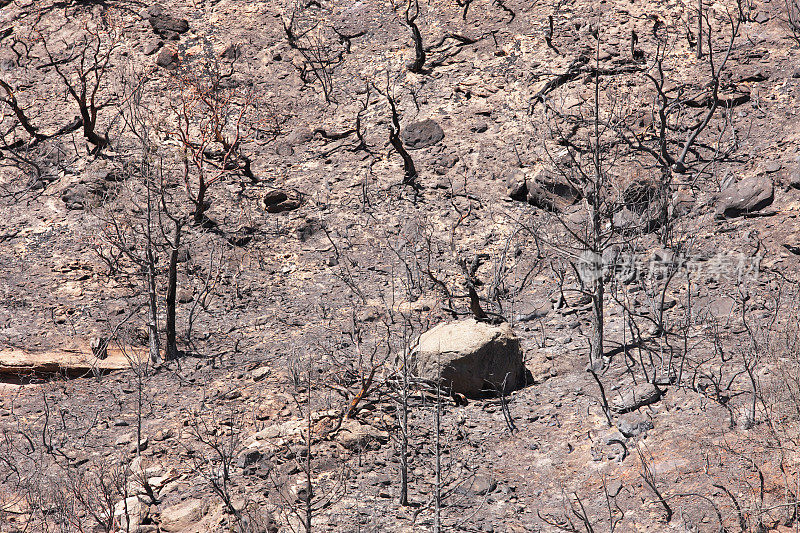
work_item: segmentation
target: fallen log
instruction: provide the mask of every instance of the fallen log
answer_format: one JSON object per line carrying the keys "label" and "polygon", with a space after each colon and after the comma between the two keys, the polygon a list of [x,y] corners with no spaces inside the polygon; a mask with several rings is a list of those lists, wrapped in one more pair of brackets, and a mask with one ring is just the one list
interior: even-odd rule
{"label": "fallen log", "polygon": [[100,359],[94,355],[91,348],[88,344],[84,349],[40,351],[30,351],[12,347],[0,349],[0,378],[18,378],[59,375],[72,378],[102,374],[113,371],[128,369],[132,366],[147,362],[148,356],[147,350],[136,348],[113,346],[109,346],[106,351],[106,358]]}

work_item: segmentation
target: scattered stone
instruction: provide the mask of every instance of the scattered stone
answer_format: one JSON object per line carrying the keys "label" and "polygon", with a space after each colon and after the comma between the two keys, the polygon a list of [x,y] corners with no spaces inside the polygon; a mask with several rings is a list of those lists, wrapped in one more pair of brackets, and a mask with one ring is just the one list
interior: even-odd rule
{"label": "scattered stone", "polygon": [[643,406],[657,402],[661,396],[661,389],[650,383],[642,383],[634,387],[622,396],[613,401],[612,410],[618,413],[627,413],[635,410]]}
{"label": "scattered stone", "polygon": [[415,376],[434,382],[440,381],[452,391],[473,397],[496,393],[501,388],[510,391],[525,385],[526,374],[520,342],[508,324],[493,325],[471,319],[439,325],[421,335],[418,344],[412,355],[411,369]]}
{"label": "scattered stone", "polygon": [[161,5],[152,6],[148,11],[149,15],[149,22],[154,32],[165,39],[173,40],[177,40],[179,35],[189,30],[189,24],[187,20],[175,17],[165,11]]}
{"label": "scattered stone", "polygon": [[149,444],[149,440],[147,437],[143,437],[143,439],[139,442],[138,447],[135,443],[131,445],[130,450],[129,448],[130,453],[135,454],[139,452],[143,451],[147,449]]}
{"label": "scattered stone", "polygon": [[757,23],[761,24],[765,23],[770,20],[770,16],[766,13],[762,11],[757,14],[753,20]]}
{"label": "scattered stone", "polygon": [[480,475],[476,475],[470,488],[471,493],[477,496],[483,496],[494,492],[497,488],[497,482],[492,478]]}
{"label": "scattered stone", "polygon": [[513,169],[506,178],[507,192],[512,199],[524,201],[539,208],[558,212],[562,212],[577,201],[581,197],[580,192],[576,189],[563,178],[540,169],[531,176],[521,169]]}
{"label": "scattered stone", "polygon": [[519,201],[527,201],[527,177],[523,170],[518,168],[513,168],[506,177],[507,194],[511,199]]}
{"label": "scattered stone", "polygon": [[161,531],[166,533],[187,531],[195,524],[199,522],[209,513],[209,503],[203,499],[191,499],[169,507],[162,509],[160,515],[159,526]]}
{"label": "scattered stone", "polygon": [[786,184],[791,187],[800,188],[800,155],[795,160],[791,170],[789,173]]}
{"label": "scattered stone", "polygon": [[719,194],[715,209],[715,216],[719,219],[735,217],[763,209],[771,204],[774,198],[774,186],[772,180],[766,177],[760,176],[748,178],[726,189]]}
{"label": "scattered stone", "polygon": [[158,51],[163,45],[163,41],[159,39],[152,39],[147,41],[142,44],[142,51],[144,55],[148,56],[152,55]]}
{"label": "scattered stone", "polygon": [[275,204],[266,206],[267,213],[279,213],[294,210],[301,206],[301,201],[294,199],[288,199],[288,200]]}
{"label": "scattered stone", "polygon": [[444,132],[437,122],[431,119],[428,119],[423,121],[412,123],[403,128],[401,134],[401,138],[404,144],[408,149],[413,150],[425,148],[439,143],[444,137]]}
{"label": "scattered stone", "polygon": [[363,424],[356,420],[350,419],[344,419],[340,428],[336,434],[336,440],[344,447],[349,450],[354,451],[364,450],[388,442],[389,436],[387,432],[366,424]]}
{"label": "scattered stone", "polygon": [[235,60],[240,58],[242,54],[241,50],[241,46],[237,44],[230,44],[221,54],[221,58],[229,60]]}
{"label": "scattered stone", "polygon": [[118,446],[124,445],[129,443],[133,441],[134,437],[134,433],[129,433],[121,435],[115,440],[115,445]]}
{"label": "scattered stone", "polygon": [[265,208],[269,206],[275,205],[283,202],[287,200],[288,198],[287,194],[284,191],[275,189],[277,190],[268,191],[264,196],[262,200]]}
{"label": "scattered stone", "polygon": [[257,382],[262,380],[268,376],[269,376],[271,372],[271,368],[267,366],[262,366],[252,371],[251,376],[253,380]]}
{"label": "scattered stone", "polygon": [[90,346],[93,355],[99,359],[106,359],[108,355],[108,339],[105,337],[100,336],[96,337],[93,337],[90,342]]}
{"label": "scattered stone", "polygon": [[628,438],[636,437],[647,433],[647,431],[655,427],[650,419],[634,414],[620,416],[617,422],[617,427],[624,436]]}
{"label": "scattered stone", "polygon": [[149,505],[144,501],[143,497],[137,496],[131,496],[114,504],[114,508],[113,513],[115,522],[121,531],[129,531],[134,529],[149,518],[150,512]]}
{"label": "scattered stone", "polygon": [[108,184],[103,180],[91,175],[88,175],[81,178],[75,183],[65,188],[61,195],[61,199],[68,210],[83,210],[100,205],[108,192]]}
{"label": "scattered stone", "polygon": [[170,47],[163,47],[159,53],[156,60],[156,64],[161,67],[170,70],[176,68],[178,64],[179,59],[177,51]]}

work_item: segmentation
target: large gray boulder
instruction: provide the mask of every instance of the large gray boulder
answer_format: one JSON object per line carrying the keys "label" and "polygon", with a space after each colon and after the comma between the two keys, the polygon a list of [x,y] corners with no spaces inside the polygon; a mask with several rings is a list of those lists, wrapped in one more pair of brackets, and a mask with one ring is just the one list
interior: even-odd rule
{"label": "large gray boulder", "polygon": [[718,197],[715,210],[715,215],[718,219],[735,217],[762,209],[770,205],[774,198],[774,186],[770,177],[758,176],[745,179],[721,192]]}
{"label": "large gray boulder", "polygon": [[520,342],[508,324],[494,325],[470,319],[452,323],[441,324],[421,335],[418,346],[412,354],[410,369],[414,376],[435,382],[441,377],[441,383],[452,391],[473,397],[491,395],[502,389],[508,392],[524,385],[526,375]]}

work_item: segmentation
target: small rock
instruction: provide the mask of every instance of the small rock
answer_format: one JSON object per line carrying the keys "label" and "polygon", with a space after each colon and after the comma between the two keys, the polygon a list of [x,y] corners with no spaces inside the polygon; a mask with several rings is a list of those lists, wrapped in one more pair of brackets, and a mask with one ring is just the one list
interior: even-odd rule
{"label": "small rock", "polygon": [[620,442],[624,442],[626,438],[618,429],[612,428],[600,433],[598,437],[601,443],[607,445],[612,445]]}
{"label": "small rock", "polygon": [[193,300],[194,294],[194,290],[183,287],[177,290],[176,294],[176,298],[179,303],[189,303]]}
{"label": "small rock", "polygon": [[614,480],[608,482],[606,487],[606,491],[609,497],[613,498],[619,495],[623,487],[621,482]]}
{"label": "small rock", "polygon": [[145,437],[140,441],[138,446],[135,444],[131,445],[129,449],[130,453],[135,454],[138,452],[144,451],[148,447],[149,441],[147,437]]}
{"label": "small rock", "polygon": [[478,133],[483,133],[487,131],[488,127],[487,123],[483,121],[479,121],[471,128],[473,132]]}
{"label": "small rock", "polygon": [[293,210],[298,209],[301,205],[300,200],[291,199],[275,204],[266,206],[267,213],[279,213]]}
{"label": "small rock", "polygon": [[388,441],[389,436],[387,432],[366,424],[362,424],[356,420],[350,419],[344,419],[340,428],[336,435],[336,440],[344,447],[351,451],[363,450],[373,445],[379,445]]}
{"label": "small rock", "polygon": [[134,433],[128,433],[126,434],[120,435],[115,441],[115,445],[118,446],[127,444],[133,441],[134,437]]}
{"label": "small rock", "polygon": [[162,37],[172,40],[176,40],[179,34],[186,33],[189,29],[189,24],[186,19],[178,18],[166,13],[163,7],[159,6],[155,6],[149,9],[149,22],[154,32]]}
{"label": "small rock", "polygon": [[175,433],[172,428],[167,428],[163,429],[159,429],[154,436],[154,441],[164,441],[174,437]]}
{"label": "small rock", "polygon": [[108,355],[107,351],[108,343],[108,339],[105,337],[100,336],[96,337],[93,337],[90,342],[90,347],[94,356],[99,359],[105,359]]}
{"label": "small rock", "polygon": [[270,367],[262,366],[252,371],[251,376],[254,381],[260,381],[269,375],[270,375],[271,371]]}
{"label": "small rock", "polygon": [[774,196],[774,186],[772,180],[763,176],[746,179],[726,189],[719,194],[715,210],[715,215],[718,219],[735,217],[765,208],[773,202]]}
{"label": "small rock", "polygon": [[612,410],[619,413],[626,413],[637,409],[643,406],[657,402],[660,398],[662,393],[660,389],[651,383],[642,383],[634,387],[622,396],[614,401],[612,406]]}
{"label": "small rock", "polygon": [[469,491],[478,496],[483,496],[489,494],[497,489],[497,482],[493,479],[485,476],[477,475],[474,479]]}
{"label": "small rock", "polygon": [[262,200],[263,204],[265,208],[269,206],[278,204],[283,202],[287,200],[288,198],[287,194],[283,191],[275,189],[277,190],[268,191],[264,196]]}
{"label": "small rock", "polygon": [[428,119],[423,121],[412,123],[408,125],[402,130],[401,135],[403,143],[407,148],[412,150],[425,148],[439,143],[444,137],[444,132],[437,122],[431,119]]}
{"label": "small rock", "polygon": [[158,39],[153,39],[147,41],[142,44],[142,52],[147,56],[153,55],[155,53],[163,46],[163,41]]}
{"label": "small rock", "polygon": [[241,47],[236,44],[230,44],[221,54],[222,59],[235,60],[241,57]]}
{"label": "small rock", "polygon": [[209,513],[209,503],[206,499],[194,498],[163,509],[160,514],[159,526],[161,531],[167,533],[187,531]]}
{"label": "small rock", "polygon": [[158,55],[156,60],[156,64],[161,67],[167,69],[172,69],[176,68],[179,60],[177,51],[169,47],[164,47],[166,48],[162,48]]}
{"label": "small rock", "polygon": [[654,426],[651,420],[642,416],[633,414],[621,416],[617,422],[617,427],[624,436],[629,438],[639,436],[647,433],[647,431],[654,428]]}

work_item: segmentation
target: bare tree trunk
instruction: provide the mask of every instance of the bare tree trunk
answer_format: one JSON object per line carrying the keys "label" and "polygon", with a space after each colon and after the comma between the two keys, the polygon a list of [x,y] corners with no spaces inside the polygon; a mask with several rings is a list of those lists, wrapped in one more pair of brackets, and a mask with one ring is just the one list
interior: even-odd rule
{"label": "bare tree trunk", "polygon": [[696,57],[699,59],[703,57],[703,45],[702,47],[703,39],[703,0],[698,0],[697,8],[698,20],[698,24],[697,31],[698,29],[697,42]]}
{"label": "bare tree trunk", "polygon": [[591,345],[590,364],[593,366],[602,360],[604,353],[604,281],[602,278],[602,273],[597,273],[598,279],[593,280],[592,301],[592,332]]}
{"label": "bare tree trunk", "polygon": [[149,352],[150,361],[155,364],[161,362],[159,336],[158,336],[156,279],[155,262],[155,258],[152,246],[153,241],[152,230],[152,202],[150,184],[148,181],[147,186],[146,242],[145,257],[146,278],[148,297],[148,330]]}
{"label": "bare tree trunk", "polygon": [[442,490],[441,467],[441,376],[441,372],[437,385],[437,395],[435,415],[435,473],[436,477],[435,492],[435,506],[434,529],[434,533],[441,533],[442,529],[441,522],[441,508]]}
{"label": "bare tree trunk", "polygon": [[195,205],[194,222],[197,226],[203,224],[205,217],[204,213],[206,209],[205,198],[207,188],[206,183],[202,176],[200,176],[198,186],[197,195],[194,201]]}
{"label": "bare tree trunk", "polygon": [[312,418],[311,413],[312,375],[310,361],[307,371],[308,386],[307,425],[306,456],[306,463],[305,467],[306,481],[306,494],[304,524],[306,533],[311,533],[312,529],[312,470]]}
{"label": "bare tree trunk", "polygon": [[389,139],[392,146],[402,157],[404,166],[404,175],[403,184],[410,185],[413,187],[417,187],[416,179],[418,175],[413,160],[408,152],[405,148],[400,137],[401,128],[399,116],[394,99],[390,92],[390,88],[387,86],[386,96],[389,104],[392,116],[392,121],[389,128]]}
{"label": "bare tree trunk", "polygon": [[166,299],[166,337],[167,341],[166,354],[166,360],[174,360],[178,358],[176,327],[176,303],[178,254],[180,245],[183,221],[179,220],[174,220],[175,228],[171,245],[171,249],[168,273],[168,283]]}
{"label": "bare tree trunk", "polygon": [[421,73],[423,69],[426,59],[426,55],[423,44],[421,33],[418,26],[415,22],[419,14],[419,0],[408,0],[407,7],[405,13],[405,21],[411,32],[415,48],[415,58],[408,66],[410,71],[416,73]]}
{"label": "bare tree trunk", "polygon": [[407,341],[403,347],[403,362],[401,397],[401,410],[400,408],[401,424],[400,447],[401,448],[400,459],[400,475],[401,479],[400,496],[400,505],[404,506],[408,506],[408,393],[409,389],[408,374],[408,345]]}
{"label": "bare tree trunk", "polygon": [[[604,192],[604,178],[601,157],[601,143],[599,127],[600,96],[599,83],[599,76],[595,74],[594,87],[594,137],[593,160],[593,182],[587,198],[590,208],[590,227],[589,245],[592,256],[595,271],[592,276],[592,332],[590,362],[592,367],[602,361],[604,353],[604,276],[602,260],[603,249],[602,200]],[[598,36],[597,57],[599,58],[600,41]]]}

